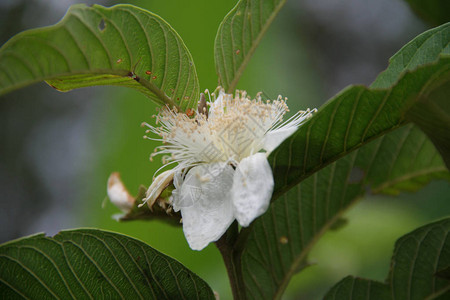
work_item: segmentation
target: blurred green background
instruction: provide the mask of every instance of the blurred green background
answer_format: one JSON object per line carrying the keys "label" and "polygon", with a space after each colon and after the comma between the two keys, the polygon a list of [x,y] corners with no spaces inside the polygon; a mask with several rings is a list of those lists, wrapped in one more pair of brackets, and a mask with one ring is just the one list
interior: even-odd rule
{"label": "blurred green background", "polygon": [[[156,144],[142,138],[144,131],[140,126],[142,121],[150,121],[156,106],[138,92],[116,87],[98,87],[63,93],[56,92],[43,83],[3,96],[0,100],[0,188],[3,192],[0,208],[0,242],[38,232],[55,233],[62,229],[81,227],[94,227],[124,233],[142,240],[162,252],[174,257],[206,280],[223,300],[231,297],[225,270],[219,254],[213,245],[200,252],[189,250],[181,229],[157,222],[116,223],[111,216],[119,211],[109,203],[102,209],[102,203],[106,195],[106,181],[111,172],[118,171],[132,194],[136,193],[140,183],[148,186],[155,171],[162,164],[157,160],[151,164],[148,158]],[[279,94],[288,97],[291,111],[319,106],[345,86],[352,83],[369,84],[387,65],[388,59],[410,39],[428,28],[416,18],[401,0],[358,0],[324,1],[303,0],[288,2],[263,40],[238,86],[253,95],[260,90],[273,99]],[[395,239],[428,221],[450,214],[450,185],[446,182],[434,182],[415,195],[407,194],[397,197],[368,197],[348,212],[348,224],[340,230],[327,233],[310,254],[310,260],[317,263],[294,277],[288,288],[285,299],[319,299],[333,283],[349,274],[382,280],[386,277]],[[213,47],[215,34],[220,22],[236,1],[179,0],[143,1],[120,1],[145,8],[163,17],[181,36],[192,53],[200,79],[201,88],[213,90],[218,85],[214,66]],[[25,0],[19,1],[0,0],[0,40],[2,44],[11,36],[25,29],[53,24],[59,20],[72,3],[96,3],[109,6],[120,2],[116,1]]]}

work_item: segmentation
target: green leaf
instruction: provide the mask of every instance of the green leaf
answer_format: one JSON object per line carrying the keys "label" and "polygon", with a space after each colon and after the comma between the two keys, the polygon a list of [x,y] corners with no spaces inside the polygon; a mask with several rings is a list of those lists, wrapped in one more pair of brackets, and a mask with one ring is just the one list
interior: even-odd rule
{"label": "green leaf", "polygon": [[422,65],[429,64],[437,60],[440,55],[446,54],[450,54],[450,22],[439,27],[427,31],[421,34],[408,43],[393,56],[389,60],[389,65],[387,69],[381,73],[371,85],[371,88],[389,88],[397,81],[398,81],[403,72],[413,70]]}
{"label": "green leaf", "polygon": [[117,85],[137,89],[159,104],[177,105],[182,109],[195,106],[199,96],[199,83],[191,55],[183,42],[173,28],[158,16],[147,11],[130,5],[119,5],[109,8],[96,5],[89,7],[83,4],[78,4],[71,7],[63,19],[57,25],[22,32],[12,38],[0,48],[0,95],[36,82],[45,80],[55,89],[66,91],[76,88],[99,85]]}
{"label": "green leaf", "polygon": [[374,281],[348,276],[338,283],[329,291],[325,297],[325,300],[336,300],[351,299],[384,300],[391,299],[390,290],[388,286],[382,283]]}
{"label": "green leaf", "polygon": [[420,98],[408,111],[407,118],[419,126],[427,135],[434,144],[442,156],[448,168],[450,169],[450,103],[449,99],[450,91],[450,86],[447,81],[440,82],[439,74],[436,74],[437,79],[434,85],[424,89]]}
{"label": "green leaf", "polygon": [[330,163],[372,140],[406,124],[408,120],[406,114],[411,107],[422,99],[423,95],[438,95],[432,92],[439,87],[440,91],[450,84],[450,56],[445,54],[449,53],[450,31],[450,23],[420,35],[403,48],[392,58],[389,68],[378,77],[371,88],[360,86],[351,86],[345,89],[325,104],[315,115],[290,137],[283,142],[269,157],[275,176],[275,184],[274,199],[299,182]]}
{"label": "green leaf", "polygon": [[410,6],[413,11],[420,17],[432,25],[436,26],[450,21],[450,2],[447,0],[405,0]]}
{"label": "green leaf", "polygon": [[450,240],[449,236],[450,228],[450,220],[449,218],[424,226],[403,237],[397,241],[395,248],[391,265],[391,270],[388,281],[391,286],[393,296],[397,299],[424,299],[432,295],[436,296],[440,294],[445,290],[449,291],[450,287],[450,281],[436,277],[435,273],[439,270],[450,265]]}
{"label": "green leaf", "polygon": [[318,113],[289,138],[282,143],[269,157],[275,176],[275,198],[291,187],[336,159],[345,155],[372,140],[406,124],[405,114],[411,106],[420,100],[424,89],[434,87],[435,82],[450,85],[450,57],[441,57],[437,63],[425,66],[407,73],[390,89],[372,89],[360,86],[356,86],[346,89],[328,102]]}
{"label": "green leaf", "polygon": [[[248,297],[252,299],[265,299],[280,298],[291,277],[307,264],[307,254],[323,233],[341,219],[343,213],[367,192],[375,194],[397,194],[402,191],[415,191],[434,179],[443,178],[450,180],[450,175],[434,146],[418,128],[411,124],[393,131],[387,124],[398,122],[403,125],[399,117],[403,118],[402,102],[415,101],[407,97],[409,84],[433,77],[433,68],[446,65],[443,61],[435,62],[441,53],[446,53],[449,40],[449,24],[422,34],[403,48],[391,59],[388,69],[380,75],[370,89],[359,87],[348,89],[336,97],[328,105],[316,115],[325,114],[318,121],[316,116],[280,147],[285,152],[274,153],[270,158],[274,164],[285,163],[286,169],[275,172],[278,192],[268,211],[251,225],[241,259],[241,267]],[[337,160],[326,166],[326,160],[315,169],[311,165],[323,153],[324,158],[328,153],[335,153],[329,161]],[[363,138],[356,134],[353,142],[349,143],[352,132],[373,133],[372,138]],[[311,171],[307,174],[296,166],[296,162],[305,167],[310,165]],[[404,70],[412,70],[423,64],[434,63],[430,65],[403,75]],[[351,143],[355,145],[356,151],[343,152]],[[282,193],[304,178],[307,178],[286,193]],[[361,92],[360,96],[354,99],[354,89]],[[366,102],[362,105],[356,100],[364,98]],[[387,97],[380,103],[380,94]],[[294,176],[287,177],[288,172],[294,172]],[[391,96],[399,93],[395,101]],[[311,129],[318,129],[319,135]],[[310,145],[317,145],[313,151]],[[342,110],[350,104],[350,109]],[[339,111],[349,113],[339,115]],[[360,123],[371,124],[366,127]],[[394,103],[387,103],[390,98]],[[357,124],[364,127],[358,129]],[[391,109],[385,109],[388,104]]]}
{"label": "green leaf", "polygon": [[262,38],[271,24],[275,17],[287,0],[240,0],[234,8],[229,12],[220,25],[215,40],[215,63],[220,85],[229,93],[233,93],[240,78],[251,57],[255,51]]}
{"label": "green leaf", "polygon": [[242,271],[249,299],[265,299],[280,298],[290,279],[303,265],[307,265],[307,255],[318,239],[340,219],[345,211],[354,204],[367,192],[374,194],[396,194],[403,190],[412,191],[419,189],[433,179],[445,178],[450,180],[450,176],[440,156],[432,144],[418,128],[412,125],[408,125],[371,142],[310,176],[273,202],[267,212],[253,223],[248,239],[242,254]]}
{"label": "green leaf", "polygon": [[338,299],[363,299],[356,295],[374,295],[378,293],[379,297],[372,297],[369,299],[447,299],[450,295],[450,281],[436,276],[436,273],[441,269],[450,266],[450,217],[449,218],[424,226],[404,236],[397,241],[391,263],[391,270],[386,284],[382,284],[377,282],[367,280],[348,277],[338,283],[329,291],[325,297],[326,300]]}
{"label": "green leaf", "polygon": [[5,299],[47,299],[52,298],[65,299],[214,299],[213,292],[205,282],[178,262],[158,252],[142,242],[120,234],[97,230],[83,229],[60,232],[52,238],[40,234],[6,243],[0,246],[0,298]]}
{"label": "green leaf", "polygon": [[[450,149],[448,132],[450,132],[450,114],[448,102],[449,86],[447,80],[440,81],[440,73],[435,74],[434,86],[431,81],[429,86],[425,87],[417,101],[410,109],[406,116],[409,120],[415,122],[429,137],[434,143],[446,162],[447,166],[450,166]],[[371,86],[373,88],[387,88],[400,77],[401,73],[407,70],[412,70],[421,65],[432,62],[437,56],[445,54],[450,54],[450,36],[449,23],[423,33],[403,47],[400,51],[391,58],[389,66],[385,71],[380,74]],[[422,3],[434,3],[432,1]]]}

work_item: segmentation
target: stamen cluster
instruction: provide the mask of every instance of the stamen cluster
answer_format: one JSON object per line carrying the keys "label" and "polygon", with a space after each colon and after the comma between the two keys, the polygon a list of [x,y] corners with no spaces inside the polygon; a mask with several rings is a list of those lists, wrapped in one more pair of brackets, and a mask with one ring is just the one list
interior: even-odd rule
{"label": "stamen cluster", "polygon": [[160,138],[152,138],[146,135],[145,138],[162,142],[162,146],[155,148],[155,152],[151,154],[150,159],[157,155],[163,155],[163,164],[178,163],[179,168],[189,168],[203,163],[226,162],[236,164],[243,159],[264,149],[264,140],[267,133],[284,126],[295,127],[304,120],[304,116],[310,114],[310,110],[299,112],[286,122],[282,123],[283,117],[289,110],[285,100],[280,96],[275,100],[262,101],[260,93],[252,100],[245,91],[237,91],[235,95],[225,94],[222,90],[217,98],[212,94],[214,100],[207,103],[209,113],[198,113],[193,116],[173,110],[167,107],[163,108],[155,118],[157,127],[152,126],[147,123],[142,124],[150,129],[145,132],[157,134]]}

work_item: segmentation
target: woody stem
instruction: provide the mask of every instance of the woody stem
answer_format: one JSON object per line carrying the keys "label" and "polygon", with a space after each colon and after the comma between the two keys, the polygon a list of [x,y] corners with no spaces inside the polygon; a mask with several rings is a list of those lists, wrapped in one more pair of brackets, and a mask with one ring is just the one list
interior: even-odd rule
{"label": "woody stem", "polygon": [[242,251],[234,247],[236,243],[239,234],[236,220],[230,227],[224,235],[215,243],[221,254],[223,258],[230,282],[231,287],[234,300],[246,300],[245,288],[242,274],[241,263],[241,257]]}

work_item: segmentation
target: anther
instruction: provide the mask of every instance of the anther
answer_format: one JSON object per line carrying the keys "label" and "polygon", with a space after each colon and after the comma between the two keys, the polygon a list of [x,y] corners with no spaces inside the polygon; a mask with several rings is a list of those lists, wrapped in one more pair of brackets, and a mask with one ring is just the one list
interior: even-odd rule
{"label": "anther", "polygon": [[194,115],[195,111],[193,109],[189,108],[186,110],[186,114],[188,117],[192,117]]}

